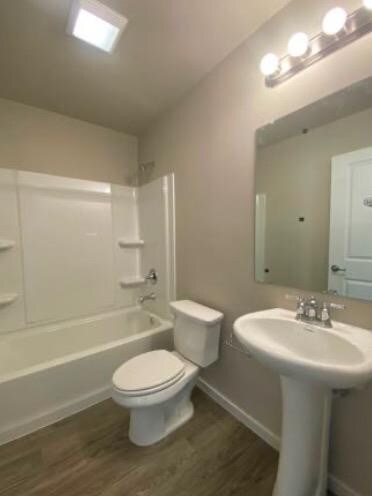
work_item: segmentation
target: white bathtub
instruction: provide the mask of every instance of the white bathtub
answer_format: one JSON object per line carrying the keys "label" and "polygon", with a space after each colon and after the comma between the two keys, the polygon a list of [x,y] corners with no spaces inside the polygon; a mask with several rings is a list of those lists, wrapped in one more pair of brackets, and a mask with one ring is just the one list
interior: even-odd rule
{"label": "white bathtub", "polygon": [[109,397],[112,374],[117,367],[130,358],[140,353],[159,348],[170,349],[172,345],[172,324],[137,308],[116,311],[95,316],[51,325],[36,327],[0,337],[0,444],[3,444],[90,406]]}

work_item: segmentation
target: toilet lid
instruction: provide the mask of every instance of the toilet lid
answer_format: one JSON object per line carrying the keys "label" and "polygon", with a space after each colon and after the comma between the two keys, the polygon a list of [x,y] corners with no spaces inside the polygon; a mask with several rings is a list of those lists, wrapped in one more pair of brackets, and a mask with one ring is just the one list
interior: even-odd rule
{"label": "toilet lid", "polygon": [[139,394],[148,390],[159,390],[172,384],[184,375],[185,367],[184,363],[175,355],[165,350],[155,350],[137,356],[131,359],[117,369],[113,376],[113,383],[115,387],[121,390],[132,394],[137,392]]}

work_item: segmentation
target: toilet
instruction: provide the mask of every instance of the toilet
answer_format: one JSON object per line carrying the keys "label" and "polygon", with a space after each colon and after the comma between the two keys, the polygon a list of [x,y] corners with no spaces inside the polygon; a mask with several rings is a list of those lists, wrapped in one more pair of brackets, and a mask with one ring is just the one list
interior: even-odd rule
{"label": "toilet", "polygon": [[209,366],[218,359],[219,341],[221,322],[223,314],[217,311],[188,300],[172,302],[170,306],[175,317],[174,330],[174,351],[156,350],[141,354],[129,360],[115,371],[112,381],[112,397],[114,401],[130,410],[129,439],[138,446],[149,446],[159,441],[189,420],[193,415],[194,409],[191,400],[191,393],[196,383],[200,368]]}

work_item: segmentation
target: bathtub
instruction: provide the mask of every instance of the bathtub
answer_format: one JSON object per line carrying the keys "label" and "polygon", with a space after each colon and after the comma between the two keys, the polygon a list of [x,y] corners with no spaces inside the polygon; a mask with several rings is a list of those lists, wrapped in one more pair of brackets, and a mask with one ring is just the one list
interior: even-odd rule
{"label": "bathtub", "polygon": [[172,349],[172,323],[161,319],[136,307],[51,325],[40,326],[0,336],[0,445],[8,442],[75,413],[109,397],[111,380],[114,370],[124,362],[135,355],[154,349]]}

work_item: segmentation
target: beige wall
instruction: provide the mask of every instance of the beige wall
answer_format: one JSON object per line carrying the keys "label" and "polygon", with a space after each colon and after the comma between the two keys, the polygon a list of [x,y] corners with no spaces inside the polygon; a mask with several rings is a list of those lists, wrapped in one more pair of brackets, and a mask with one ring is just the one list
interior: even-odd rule
{"label": "beige wall", "polygon": [[21,104],[8,100],[0,99],[0,167],[26,170],[64,176],[123,184],[127,183],[129,178],[135,173],[137,166],[137,138],[132,136],[61,115]]}
{"label": "beige wall", "polygon": [[[328,271],[331,165],[334,156],[371,146],[372,108],[318,127],[305,134],[301,134],[270,145],[261,147],[257,150],[256,175],[257,192],[267,194],[266,219],[266,236],[265,263],[270,270],[265,280],[270,283],[278,284],[320,292],[327,290],[328,284]],[[304,223],[297,221],[300,216],[306,217]]]}
{"label": "beige wall", "polygon": [[[268,51],[284,52],[289,35],[297,29],[317,33],[325,10],[335,3],[331,0],[295,0],[254,36],[236,50],[176,106],[151,127],[140,141],[140,156],[143,161],[156,160],[155,175],[161,175],[174,170],[176,177],[176,204],[178,297],[193,298],[225,312],[224,335],[231,331],[233,321],[237,316],[258,309],[290,305],[284,298],[287,289],[264,286],[254,283],[254,133],[258,127],[372,74],[371,55],[371,35],[345,48],[275,89],[266,89],[258,69],[260,58]],[[372,386],[345,399],[335,401],[332,438],[331,470],[334,474],[365,496],[372,494]],[[223,345],[220,361],[205,372],[204,377],[248,413],[273,430],[279,432],[281,403],[278,377],[265,368]],[[345,321],[372,328],[372,304],[347,301],[348,310],[336,316]],[[340,0],[339,4],[351,10],[360,5],[360,1]]]}

